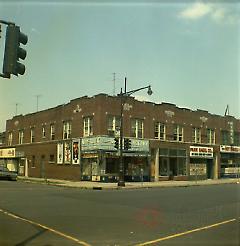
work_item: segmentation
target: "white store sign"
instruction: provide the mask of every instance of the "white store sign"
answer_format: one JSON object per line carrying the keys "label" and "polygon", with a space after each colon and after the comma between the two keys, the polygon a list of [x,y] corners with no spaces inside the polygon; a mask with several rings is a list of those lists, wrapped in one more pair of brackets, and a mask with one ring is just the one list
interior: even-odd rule
{"label": "white store sign", "polygon": [[9,148],[5,149],[0,149],[0,158],[12,158],[16,157],[15,148]]}
{"label": "white store sign", "polygon": [[190,146],[190,157],[207,158],[213,158],[213,149],[212,147],[196,146]]}
{"label": "white store sign", "polygon": [[220,152],[225,153],[240,153],[240,147],[238,146],[234,146],[220,145]]}

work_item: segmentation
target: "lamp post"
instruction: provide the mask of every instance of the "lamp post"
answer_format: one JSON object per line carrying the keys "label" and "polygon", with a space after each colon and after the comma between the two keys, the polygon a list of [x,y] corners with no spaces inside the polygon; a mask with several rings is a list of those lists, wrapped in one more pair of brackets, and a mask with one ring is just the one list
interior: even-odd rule
{"label": "lamp post", "polygon": [[120,97],[121,108],[120,113],[120,146],[119,144],[120,150],[120,154],[119,173],[119,177],[118,186],[122,186],[123,188],[125,185],[124,175],[124,171],[123,152],[123,107],[128,97],[136,92],[146,89],[148,89],[147,93],[149,94],[147,95],[152,95],[153,91],[152,93],[151,87],[150,85],[133,90],[129,91],[126,90],[126,76],[125,79],[125,89],[123,93],[122,88],[120,94],[117,95]]}

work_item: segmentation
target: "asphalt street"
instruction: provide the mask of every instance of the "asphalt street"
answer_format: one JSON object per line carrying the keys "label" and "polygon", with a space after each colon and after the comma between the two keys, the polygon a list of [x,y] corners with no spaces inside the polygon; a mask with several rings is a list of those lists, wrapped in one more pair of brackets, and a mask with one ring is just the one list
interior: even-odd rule
{"label": "asphalt street", "polygon": [[20,181],[16,182],[0,181],[0,245],[7,246],[24,246],[37,245],[41,246],[70,245],[112,245],[187,245],[221,245],[238,246],[240,242],[240,184],[228,184],[209,186],[182,187],[117,190],[86,190],[75,188],[59,187],[40,184],[25,183]]}

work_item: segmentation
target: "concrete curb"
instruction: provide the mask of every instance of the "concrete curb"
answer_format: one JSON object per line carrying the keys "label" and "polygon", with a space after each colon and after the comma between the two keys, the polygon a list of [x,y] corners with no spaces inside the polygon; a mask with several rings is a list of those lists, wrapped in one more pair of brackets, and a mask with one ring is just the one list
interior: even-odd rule
{"label": "concrete curb", "polygon": [[180,187],[203,186],[209,185],[232,184],[240,184],[239,179],[225,179],[213,180],[191,181],[161,181],[157,182],[137,183],[129,183],[127,182],[125,187],[118,187],[116,183],[102,183],[83,181],[74,181],[60,180],[50,179],[36,178],[19,176],[17,181],[21,181],[29,183],[36,183],[61,187],[70,188],[88,189],[95,190],[119,190],[138,189],[161,188],[173,188]]}

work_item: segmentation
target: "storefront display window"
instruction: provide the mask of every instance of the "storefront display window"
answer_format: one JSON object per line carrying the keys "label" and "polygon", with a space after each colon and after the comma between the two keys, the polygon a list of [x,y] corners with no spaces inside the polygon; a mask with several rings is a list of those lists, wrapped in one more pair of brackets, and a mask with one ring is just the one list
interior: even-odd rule
{"label": "storefront display window", "polygon": [[186,175],[186,150],[184,149],[171,149],[163,148],[165,149],[160,149],[159,172],[159,175],[162,176],[182,176]]}

